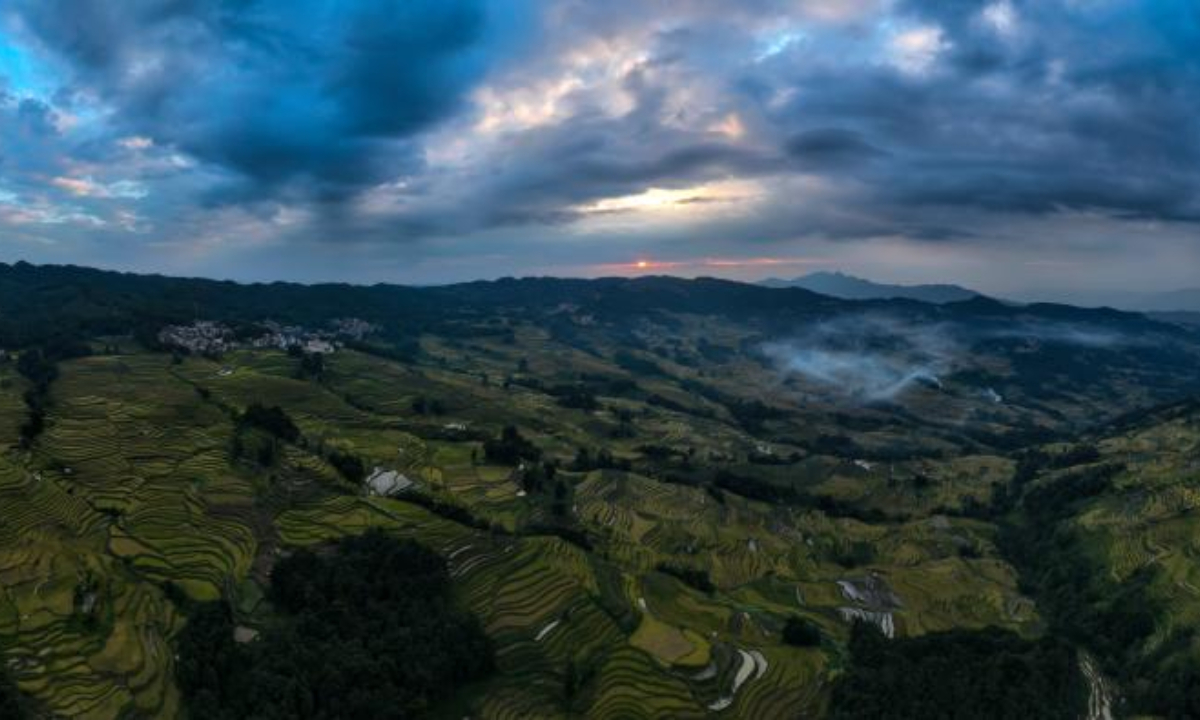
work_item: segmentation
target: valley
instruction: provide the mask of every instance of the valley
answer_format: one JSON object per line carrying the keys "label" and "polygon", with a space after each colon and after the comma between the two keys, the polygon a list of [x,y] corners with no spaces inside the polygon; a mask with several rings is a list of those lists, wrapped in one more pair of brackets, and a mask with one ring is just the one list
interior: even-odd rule
{"label": "valley", "polygon": [[[1200,336],[1130,314],[1049,306],[1014,309],[980,299],[934,307],[909,301],[839,301],[810,293],[708,281],[506,281],[427,289],[208,287],[205,283],[80,273],[80,302],[60,305],[62,317],[7,326],[17,356],[0,367],[0,617],[0,649],[13,684],[43,711],[68,718],[200,717],[180,684],[178,640],[198,608],[224,602],[243,640],[273,631],[281,615],[271,598],[272,570],[295,553],[374,530],[422,544],[444,559],[454,605],[474,616],[494,647],[494,671],[427,708],[436,718],[859,717],[838,688],[863,678],[855,703],[870,704],[870,670],[904,656],[915,687],[940,671],[915,661],[925,641],[987,674],[974,646],[1004,648],[1032,682],[1063,673],[1040,717],[1088,708],[1087,678],[1102,672],[1118,709],[1175,718],[1195,692],[1200,574],[1195,486],[1200,477],[1200,409],[1182,399],[1200,392]],[[249,340],[265,320],[317,326],[349,316],[380,329],[321,353],[254,346]],[[216,353],[193,353],[155,341],[162,325],[187,324],[196,307],[248,341]],[[0,273],[26,297],[62,283],[56,271]],[[54,368],[40,401],[22,354],[42,347]],[[1015,681],[994,700],[1019,709],[1037,686]],[[25,429],[35,406],[45,414],[40,432]],[[55,357],[63,328],[78,346]],[[895,648],[868,662],[868,647]]]}

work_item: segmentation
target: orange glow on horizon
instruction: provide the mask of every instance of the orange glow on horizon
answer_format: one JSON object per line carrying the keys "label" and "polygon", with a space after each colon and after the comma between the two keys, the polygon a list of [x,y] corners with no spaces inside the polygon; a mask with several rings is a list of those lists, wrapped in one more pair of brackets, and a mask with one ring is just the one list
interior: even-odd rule
{"label": "orange glow on horizon", "polygon": [[686,272],[690,270],[701,271],[708,269],[732,269],[745,268],[803,266],[828,264],[830,260],[823,258],[804,257],[790,258],[757,257],[747,258],[729,258],[710,257],[673,261],[639,259],[622,263],[604,263],[586,266],[593,273],[635,274],[648,271],[657,272],[679,271]]}

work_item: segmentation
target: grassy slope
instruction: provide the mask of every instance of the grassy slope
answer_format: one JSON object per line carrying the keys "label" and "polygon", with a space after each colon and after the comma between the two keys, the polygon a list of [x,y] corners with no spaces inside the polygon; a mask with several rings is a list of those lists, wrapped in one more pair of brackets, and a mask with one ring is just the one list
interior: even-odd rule
{"label": "grassy slope", "polygon": [[[1044,598],[1056,624],[1084,646],[1095,649],[1106,672],[1125,685],[1117,689],[1135,710],[1164,712],[1178,706],[1179,698],[1167,699],[1159,680],[1174,670],[1200,666],[1200,486],[1200,415],[1194,410],[1160,412],[1094,443],[1099,456],[1087,462],[1047,468],[1028,487],[1025,504],[1016,516],[1017,532],[1036,535],[1019,524],[1038,511],[1032,504],[1040,488],[1078,486],[1081,478],[1102,468],[1116,468],[1104,489],[1070,503],[1038,536],[1052,538],[1057,555],[1027,559],[1035,590]],[[1125,642],[1113,643],[1107,633],[1090,632],[1095,623],[1112,624],[1117,612],[1131,615],[1123,624]],[[1135,625],[1132,618],[1146,618],[1146,626]],[[1072,578],[1067,584],[1055,578]],[[1071,562],[1067,572],[1060,567]]]}
{"label": "grassy slope", "polygon": [[[965,496],[983,498],[1011,467],[1006,460],[973,451],[956,460],[913,460],[865,469],[844,459],[805,453],[799,441],[843,430],[823,402],[800,390],[780,389],[775,375],[742,358],[728,364],[696,362],[693,343],[673,355],[642,353],[665,368],[665,377],[636,377],[638,392],[602,398],[602,411],[569,410],[519,381],[569,382],[586,373],[631,378],[612,361],[614,346],[599,338],[590,349],[561,344],[533,326],[520,326],[514,343],[426,338],[427,360],[415,368],[352,352],[338,352],[323,383],[294,379],[294,361],[277,352],[234,353],[219,363],[142,353],[67,362],[53,390],[49,429],[31,454],[11,450],[0,464],[0,491],[7,511],[0,523],[0,642],[22,686],[61,714],[109,719],[135,708],[160,718],[178,715],[169,644],[181,621],[162,588],[169,581],[194,598],[233,597],[253,625],[258,590],[279,547],[310,544],[376,525],[429,544],[449,557],[462,602],[480,615],[499,648],[499,675],[462,702],[484,717],[555,717],[569,713],[596,717],[699,716],[726,697],[730,717],[777,717],[821,711],[826,684],[841,663],[848,602],[837,581],[879,576],[900,598],[894,621],[900,634],[995,624],[1035,633],[1038,617],[994,547],[994,528],[984,522],[941,516],[936,509],[957,507]],[[229,412],[255,401],[284,406],[313,444],[345,446],[373,465],[400,470],[432,492],[511,532],[549,518],[545,502],[520,495],[512,469],[483,465],[478,442],[435,439],[435,430],[456,422],[490,435],[512,423],[565,466],[579,446],[604,447],[635,462],[635,471],[560,472],[571,488],[572,517],[596,540],[592,553],[552,537],[526,537],[466,528],[406,502],[358,497],[312,452],[294,448],[269,472],[231,463],[227,451],[233,428]],[[699,486],[668,484],[648,476],[661,470],[702,478],[709,464],[722,464],[867,508],[903,509],[904,522],[869,523],[723,495],[723,504]],[[680,377],[704,383],[736,398],[790,403],[791,414],[751,436],[723,405],[682,388]],[[853,433],[866,448],[907,440],[937,451],[955,447],[944,432],[915,436],[902,424]],[[817,622],[830,639],[820,650],[783,647],[778,630],[793,612]],[[733,325],[686,320],[681,336],[735,345],[744,338]],[[710,595],[654,570],[663,562],[705,569],[718,588]],[[698,457],[691,469],[650,464],[641,448],[651,443]],[[0,430],[13,443],[20,381],[0,391]],[[786,467],[747,465],[744,457],[764,447],[803,458]],[[76,596],[95,581],[99,622],[84,624]],[[731,698],[731,687],[747,652],[764,660]],[[870,543],[875,557],[858,568],[844,565],[847,548]],[[443,416],[417,416],[411,409],[418,395],[440,402]],[[633,417],[634,438],[613,438],[618,408]],[[577,680],[570,698],[565,691],[569,666]]]}

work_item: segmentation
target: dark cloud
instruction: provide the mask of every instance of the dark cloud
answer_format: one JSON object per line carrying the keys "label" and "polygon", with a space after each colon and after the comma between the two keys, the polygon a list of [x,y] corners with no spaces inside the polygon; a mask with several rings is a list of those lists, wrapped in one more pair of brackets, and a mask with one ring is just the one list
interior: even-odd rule
{"label": "dark cloud", "polygon": [[[830,142],[889,148],[888,156],[872,166],[873,202],[882,208],[918,203],[1005,213],[1055,213],[1067,209],[1110,212],[1117,216],[1191,221],[1200,220],[1200,83],[1198,6],[1184,0],[1144,3],[1065,4],[1054,2],[1001,3],[966,0],[936,3],[912,0],[900,8],[914,22],[935,23],[946,38],[941,60],[922,73],[905,73],[883,65],[849,72],[840,64],[758,78],[759,85],[790,88],[796,100],[773,116],[778,125],[808,127],[821,123],[852,123],[856,134]],[[792,151],[806,134],[820,131],[804,130],[787,145]],[[996,27],[998,17],[1012,25]],[[1095,52],[1101,42],[1108,52]]]}
{"label": "dark cloud", "polygon": [[54,175],[62,163],[62,158],[56,150],[60,134],[56,125],[57,115],[49,105],[34,99],[18,99],[0,92],[0,190],[22,192],[36,188],[38,182]]}
{"label": "dark cloud", "polygon": [[[644,57],[620,82],[631,106],[623,113],[605,113],[587,104],[561,121],[510,134],[483,171],[436,190],[454,201],[426,205],[407,215],[383,221],[402,232],[452,234],[508,225],[562,225],[582,218],[579,207],[595,200],[636,194],[652,187],[683,188],[728,178],[771,178],[797,173],[844,185],[835,196],[846,207],[817,209],[783,195],[746,227],[743,243],[772,238],[819,236],[853,239],[892,234],[940,242],[987,240],[979,230],[991,214],[1054,214],[1069,210],[1109,212],[1113,217],[1189,221],[1197,218],[1198,173],[1196,106],[1200,92],[1186,84],[1190,59],[1168,62],[1180,49],[1179,37],[1139,32],[1126,51],[1098,67],[1091,58],[1095,32],[1120,32],[1122,24],[1145,15],[1133,2],[1099,16],[1088,8],[1049,3],[909,2],[891,23],[898,28],[936,26],[945,43],[926,71],[910,72],[889,62],[886,36],[865,40],[858,26],[825,29],[819,41],[798,40],[770,60],[746,61],[749,50],[770,42],[709,3],[684,3],[669,31],[651,35]],[[713,83],[717,114],[736,111],[747,121],[752,142],[714,137],[692,107],[677,108],[673,92],[705,81]],[[596,23],[561,28],[567,42],[579,44],[600,26],[610,39],[628,36],[647,18],[609,7],[600,22],[593,7],[584,14]],[[846,61],[845,54],[878,52],[874,61]],[[757,11],[768,17],[783,6],[766,2]],[[1140,86],[1119,78],[1127,72],[1141,78]]]}
{"label": "dark cloud", "polygon": [[[16,18],[21,45],[62,85],[58,92],[6,84],[0,107],[0,198],[19,194],[24,219],[50,218],[68,241],[71,217],[84,229],[134,227],[149,241],[235,254],[240,247],[405,246],[393,252],[520,254],[560,245],[581,257],[610,257],[620,243],[726,255],[821,242],[851,246],[885,238],[953,246],[981,257],[1002,244],[1043,253],[1045,233],[1093,237],[1112,258],[1138,241],[1119,237],[1160,223],[1173,228],[1169,258],[1183,258],[1200,213],[1200,6],[1191,0],[746,0],[358,0],[8,0],[0,18]],[[669,212],[645,211],[626,199],[664,192]],[[154,201],[138,204],[129,183],[143,184]],[[594,247],[562,240],[572,234],[601,238]]]}
{"label": "dark cloud", "polygon": [[54,120],[54,112],[46,103],[33,99],[24,99],[17,104],[16,111],[16,118],[19,131],[29,135],[41,137],[57,135],[57,130]]}
{"label": "dark cloud", "polygon": [[827,128],[802,132],[789,139],[785,146],[786,152],[804,165],[816,168],[838,168],[857,165],[868,160],[885,156],[885,152],[873,146],[858,133],[840,128]]}
{"label": "dark cloud", "polygon": [[76,92],[94,95],[114,107],[124,130],[231,170],[249,181],[237,186],[248,193],[315,190],[319,195],[343,195],[413,170],[418,156],[406,140],[454,112],[487,65],[481,49],[487,18],[482,0],[365,0],[348,4],[319,0],[132,0],[116,4],[103,0],[29,0],[21,4],[23,17],[40,40],[71,64]]}

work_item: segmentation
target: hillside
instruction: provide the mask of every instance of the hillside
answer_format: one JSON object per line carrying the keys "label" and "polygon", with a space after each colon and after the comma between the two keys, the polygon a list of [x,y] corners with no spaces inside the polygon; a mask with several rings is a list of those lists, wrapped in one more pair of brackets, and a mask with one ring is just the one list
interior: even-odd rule
{"label": "hillside", "polygon": [[947,284],[903,285],[878,283],[839,272],[816,272],[789,280],[774,278],[762,281],[760,285],[773,288],[794,287],[848,300],[889,299],[907,299],[938,304],[967,301],[981,294],[960,286]]}
{"label": "hillside", "polygon": [[1200,403],[1192,400],[1124,418],[1085,442],[1071,447],[1051,446],[1025,456],[1018,478],[1022,491],[1005,540],[1024,575],[1023,587],[1031,592],[1057,631],[1093,651],[1104,670],[1117,680],[1128,713],[1147,716],[1192,717],[1200,714],[1200,603],[1200,564],[1194,548],[1200,526],[1197,489],[1200,484]]}
{"label": "hillside", "polygon": [[[1187,420],[1147,409],[1200,393],[1200,335],[1138,315],[1043,304],[1016,308],[981,298],[939,306],[902,300],[857,302],[715,280],[513,280],[429,288],[233,284],[19,265],[0,268],[5,360],[0,368],[0,598],[0,649],[15,687],[44,711],[81,718],[184,717],[229,700],[199,694],[189,670],[202,618],[266,659],[300,614],[283,599],[277,568],[306,548],[322,559],[370,529],[421,544],[444,562],[452,611],[474,617],[494,650],[494,669],[446,697],[421,697],[434,717],[852,717],[843,687],[879,694],[870,671],[930,654],[952,656],[972,671],[947,684],[938,666],[917,663],[917,679],[944,689],[915,702],[951,703],[1001,656],[1016,676],[986,707],[1029,716],[1029,698],[1056,692],[1041,716],[1084,709],[1088,652],[1133,703],[1150,669],[1121,673],[1118,656],[1062,622],[1068,609],[1047,590],[1039,555],[1073,569],[1111,562],[1119,578],[1159,559],[1175,573],[1153,582],[1152,624],[1190,625],[1187,485],[1194,453]],[[1037,489],[1088,465],[1131,455],[1147,472],[1121,474],[1085,502],[1042,511]],[[1011,541],[1024,522],[1090,528],[1085,552],[1034,552]],[[1148,669],[1181,663],[1155,654],[1164,638],[1137,645]],[[1066,451],[1097,436],[1100,458]]]}

